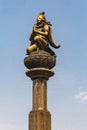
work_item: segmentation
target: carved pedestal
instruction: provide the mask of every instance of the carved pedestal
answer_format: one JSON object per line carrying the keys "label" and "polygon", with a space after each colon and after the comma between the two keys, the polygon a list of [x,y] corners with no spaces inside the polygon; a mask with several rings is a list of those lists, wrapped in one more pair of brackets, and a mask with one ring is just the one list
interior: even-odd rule
{"label": "carved pedestal", "polygon": [[29,56],[24,59],[24,63],[25,65],[28,69],[28,72],[27,70],[26,75],[32,79],[33,83],[33,91],[32,106],[32,110],[29,114],[29,130],[51,130],[51,117],[50,113],[47,108],[47,81],[50,77],[54,75],[54,72],[50,69],[54,67],[56,62],[56,58],[53,56],[51,56],[48,52],[42,51],[38,51],[40,52],[32,52]]}
{"label": "carved pedestal", "polygon": [[48,111],[44,111],[38,110],[40,111],[31,111],[29,115],[29,130],[51,130],[51,116],[49,112]]}

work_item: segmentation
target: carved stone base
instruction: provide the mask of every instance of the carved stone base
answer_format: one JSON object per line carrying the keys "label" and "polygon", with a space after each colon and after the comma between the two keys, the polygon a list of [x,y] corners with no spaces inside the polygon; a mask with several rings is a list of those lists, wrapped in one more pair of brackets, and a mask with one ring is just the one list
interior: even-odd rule
{"label": "carved stone base", "polygon": [[46,68],[51,69],[55,66],[56,62],[56,57],[55,56],[51,56],[48,52],[41,50],[37,51],[39,52],[35,51],[33,52],[28,56],[24,59],[24,63],[25,65],[28,69],[37,68]]}
{"label": "carved stone base", "polygon": [[44,68],[35,68],[28,70],[26,73],[26,75],[32,79],[32,80],[37,79],[44,79],[48,80],[49,78],[50,77],[54,75],[54,72],[52,70]]}
{"label": "carved stone base", "polygon": [[31,111],[29,115],[29,130],[51,130],[51,117],[50,112],[46,111]]}

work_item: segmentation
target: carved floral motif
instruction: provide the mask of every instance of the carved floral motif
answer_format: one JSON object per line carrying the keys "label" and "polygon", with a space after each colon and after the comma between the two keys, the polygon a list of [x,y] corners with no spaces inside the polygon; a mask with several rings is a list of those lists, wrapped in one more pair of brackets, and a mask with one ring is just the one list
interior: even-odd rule
{"label": "carved floral motif", "polygon": [[27,68],[29,69],[36,68],[40,68],[38,67],[42,68],[46,68],[50,69],[54,67],[56,63],[56,57],[50,55],[49,53],[42,50],[39,50],[39,52],[32,52],[29,56],[24,59],[24,63]]}

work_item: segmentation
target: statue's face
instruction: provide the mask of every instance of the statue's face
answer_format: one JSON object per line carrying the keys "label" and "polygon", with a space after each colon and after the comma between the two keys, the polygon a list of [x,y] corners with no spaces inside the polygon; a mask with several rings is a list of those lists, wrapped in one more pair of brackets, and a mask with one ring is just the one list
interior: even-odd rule
{"label": "statue's face", "polygon": [[40,14],[37,18],[37,23],[41,23],[43,19],[43,16],[41,15]]}

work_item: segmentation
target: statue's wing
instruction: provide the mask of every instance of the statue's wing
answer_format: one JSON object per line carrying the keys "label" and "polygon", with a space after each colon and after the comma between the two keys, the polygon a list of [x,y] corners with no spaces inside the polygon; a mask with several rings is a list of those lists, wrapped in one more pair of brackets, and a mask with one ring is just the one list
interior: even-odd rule
{"label": "statue's wing", "polygon": [[53,40],[52,35],[52,30],[50,26],[49,31],[48,40],[50,45],[55,48],[59,48],[60,46],[61,45],[56,45]]}
{"label": "statue's wing", "polygon": [[33,41],[36,34],[35,33],[33,29],[35,25],[36,26],[35,24],[32,29],[32,32],[29,39],[31,41]]}

